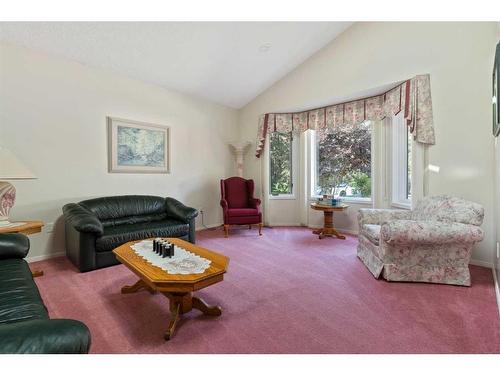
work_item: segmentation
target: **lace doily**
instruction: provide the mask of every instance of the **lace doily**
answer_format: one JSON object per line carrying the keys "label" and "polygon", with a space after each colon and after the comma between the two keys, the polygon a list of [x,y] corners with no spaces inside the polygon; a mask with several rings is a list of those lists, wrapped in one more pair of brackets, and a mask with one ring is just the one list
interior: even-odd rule
{"label": "lace doily", "polygon": [[205,258],[203,258],[176,245],[175,244],[174,256],[170,258],[166,257],[165,258],[153,252],[153,240],[144,240],[131,246],[132,249],[140,256],[153,265],[158,267],[171,274],[201,274],[210,266],[211,261]]}

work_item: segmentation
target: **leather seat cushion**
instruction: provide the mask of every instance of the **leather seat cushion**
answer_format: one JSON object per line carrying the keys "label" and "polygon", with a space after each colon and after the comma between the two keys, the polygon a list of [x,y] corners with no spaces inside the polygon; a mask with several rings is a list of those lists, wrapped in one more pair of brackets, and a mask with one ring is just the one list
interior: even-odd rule
{"label": "leather seat cushion", "polygon": [[145,223],[128,224],[105,227],[103,235],[96,239],[96,252],[101,252],[110,251],[126,242],[155,237],[181,237],[187,235],[189,231],[189,225],[173,219],[167,219],[163,220]]}
{"label": "leather seat cushion", "polygon": [[365,224],[362,226],[362,230],[361,234],[365,236],[369,241],[378,246],[379,245],[380,237],[380,233],[381,227],[380,225],[370,224]]}
{"label": "leather seat cushion", "polygon": [[5,259],[0,262],[0,324],[35,319],[48,319],[48,314],[42,300],[27,263],[22,259]]}
{"label": "leather seat cushion", "polygon": [[258,209],[252,208],[231,208],[227,210],[227,215],[230,217],[253,216],[257,216],[259,213],[258,214]]}

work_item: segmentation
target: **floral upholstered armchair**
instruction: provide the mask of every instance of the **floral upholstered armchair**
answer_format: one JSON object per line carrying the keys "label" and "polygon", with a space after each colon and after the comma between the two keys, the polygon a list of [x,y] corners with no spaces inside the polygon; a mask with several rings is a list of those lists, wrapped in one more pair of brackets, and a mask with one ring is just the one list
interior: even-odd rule
{"label": "floral upholstered armchair", "polygon": [[380,275],[388,281],[406,281],[450,284],[470,286],[470,275],[468,266],[473,245],[483,240],[483,232],[481,227],[485,211],[481,205],[461,199],[443,195],[425,198],[419,202],[414,210],[360,209],[358,216],[359,226],[359,242],[356,254],[377,279]]}

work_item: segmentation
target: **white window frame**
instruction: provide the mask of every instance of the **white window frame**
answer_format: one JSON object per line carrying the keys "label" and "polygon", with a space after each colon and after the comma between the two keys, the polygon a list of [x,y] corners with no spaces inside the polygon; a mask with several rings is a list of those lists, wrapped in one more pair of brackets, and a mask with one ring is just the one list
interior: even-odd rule
{"label": "white window frame", "polygon": [[[388,151],[390,154],[390,183],[391,187],[390,202],[390,206],[397,208],[411,209],[412,205],[412,199],[407,199],[407,182],[408,176],[407,171],[408,159],[407,161],[408,151],[408,143],[407,141],[408,131],[403,114],[399,113],[398,115],[392,117],[392,123],[390,126],[390,141]],[[414,150],[414,144],[412,144],[412,149]],[[413,167],[411,171],[415,171]],[[412,180],[412,187],[414,183]],[[409,161],[413,164],[413,161]]]}
{"label": "white window frame", "polygon": [[[322,196],[314,194],[316,186],[317,161],[316,154],[316,144],[317,146],[316,137],[316,131],[311,131],[309,139],[310,150],[309,157],[309,163],[311,168],[310,173],[309,200],[314,201]],[[353,197],[343,197],[342,201],[346,203],[355,203],[372,204],[374,197],[374,188],[375,186],[374,181],[376,180],[375,175],[375,145],[376,139],[374,130],[375,125],[372,121],[371,128],[371,194],[371,198]]]}
{"label": "white window frame", "polygon": [[[297,179],[299,172],[299,142],[300,140],[298,135],[292,133],[292,148],[291,152],[292,170],[292,177],[291,181],[292,185],[292,194],[286,194],[272,195],[271,192],[270,186],[267,187],[268,195],[268,200],[293,200],[297,199],[297,187],[298,189]],[[268,151],[268,163],[267,167],[268,175],[268,186],[271,181],[271,158],[270,149],[271,135],[270,133],[268,142],[269,144]]]}

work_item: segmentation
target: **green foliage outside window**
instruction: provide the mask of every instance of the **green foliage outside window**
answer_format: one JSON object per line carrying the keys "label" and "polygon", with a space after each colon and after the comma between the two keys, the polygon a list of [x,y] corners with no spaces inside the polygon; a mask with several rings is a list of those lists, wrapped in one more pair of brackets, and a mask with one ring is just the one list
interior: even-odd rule
{"label": "green foliage outside window", "polygon": [[283,134],[285,133],[272,133],[270,136],[270,189],[272,195],[287,194],[292,194],[292,137],[291,133]]}
{"label": "green foliage outside window", "polygon": [[320,195],[325,194],[333,194],[334,196],[351,197],[371,197],[371,127],[369,121],[358,125],[338,127],[331,133],[324,133],[318,132],[317,137],[317,169],[316,194]]}

